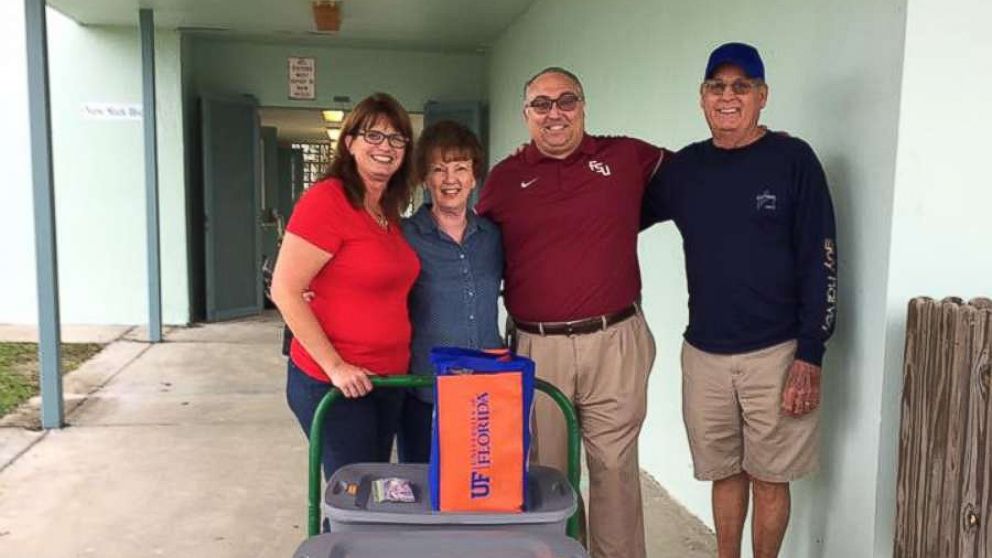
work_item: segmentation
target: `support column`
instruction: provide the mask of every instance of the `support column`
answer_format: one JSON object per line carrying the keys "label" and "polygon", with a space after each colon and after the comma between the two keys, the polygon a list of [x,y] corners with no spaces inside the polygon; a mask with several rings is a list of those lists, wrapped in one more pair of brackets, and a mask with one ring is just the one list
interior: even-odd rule
{"label": "support column", "polygon": [[62,428],[64,418],[60,350],[60,324],[53,170],[51,154],[51,133],[47,46],[46,0],[25,0],[26,39],[30,129],[37,277],[40,388],[42,401],[41,416],[42,427],[46,429]]}
{"label": "support column", "polygon": [[162,342],[162,310],[159,214],[157,140],[154,40],[154,15],[152,9],[140,9],[139,14],[142,61],[144,149],[146,198],[148,293],[149,320],[148,329],[149,341],[155,343]]}

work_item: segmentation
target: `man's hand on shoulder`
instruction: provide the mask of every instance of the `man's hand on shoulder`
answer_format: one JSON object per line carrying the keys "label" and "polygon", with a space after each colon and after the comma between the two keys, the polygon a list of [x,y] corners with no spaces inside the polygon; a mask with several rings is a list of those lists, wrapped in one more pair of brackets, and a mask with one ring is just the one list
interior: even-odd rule
{"label": "man's hand on shoulder", "polygon": [[799,360],[794,360],[790,367],[782,395],[781,409],[784,414],[795,417],[800,417],[816,409],[820,405],[821,392],[820,388],[821,374],[821,367]]}

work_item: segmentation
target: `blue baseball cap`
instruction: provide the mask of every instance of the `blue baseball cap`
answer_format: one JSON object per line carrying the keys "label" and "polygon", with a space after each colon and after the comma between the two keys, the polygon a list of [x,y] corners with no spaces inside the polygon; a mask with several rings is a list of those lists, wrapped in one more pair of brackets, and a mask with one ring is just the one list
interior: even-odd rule
{"label": "blue baseball cap", "polygon": [[764,80],[765,75],[763,62],[756,48],[744,43],[726,43],[716,48],[710,55],[706,68],[704,79],[710,79],[715,71],[722,65],[730,64],[740,67],[748,78]]}

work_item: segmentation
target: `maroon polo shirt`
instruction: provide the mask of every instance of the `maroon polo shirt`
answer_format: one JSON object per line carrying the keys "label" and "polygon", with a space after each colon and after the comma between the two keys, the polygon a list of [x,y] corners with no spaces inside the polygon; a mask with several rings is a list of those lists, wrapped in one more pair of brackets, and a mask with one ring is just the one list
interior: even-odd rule
{"label": "maroon polo shirt", "polygon": [[602,137],[586,135],[577,150],[564,160],[545,157],[532,142],[522,153],[508,157],[493,168],[486,181],[476,211],[501,226],[506,260],[505,281],[507,310],[515,319],[533,322],[569,321],[612,313],[625,308],[637,299],[641,288],[637,249],[641,204],[645,187],[661,160],[662,150],[643,141],[624,137]]}

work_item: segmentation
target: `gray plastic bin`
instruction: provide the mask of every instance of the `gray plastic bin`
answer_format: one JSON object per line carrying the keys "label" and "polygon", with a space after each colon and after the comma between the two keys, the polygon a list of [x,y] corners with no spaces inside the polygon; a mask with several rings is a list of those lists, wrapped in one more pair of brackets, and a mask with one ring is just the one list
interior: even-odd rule
{"label": "gray plastic bin", "polygon": [[513,531],[484,530],[459,530],[455,531],[407,531],[326,533],[305,541],[294,554],[294,558],[466,558],[587,558],[588,554],[577,542],[564,536]]}
{"label": "gray plastic bin", "polygon": [[[554,468],[531,466],[528,475],[527,509],[519,513],[469,513],[435,512],[431,510],[427,465],[411,464],[373,463],[348,465],[341,468],[332,476],[325,493],[324,510],[332,532],[383,530],[449,530],[463,526],[475,530],[496,529],[520,531],[561,536],[565,534],[567,519],[575,512],[577,504],[576,497],[565,476]],[[405,478],[411,481],[417,503],[376,503],[371,495],[371,485],[374,480],[389,477]],[[349,492],[349,484],[357,489]]]}

